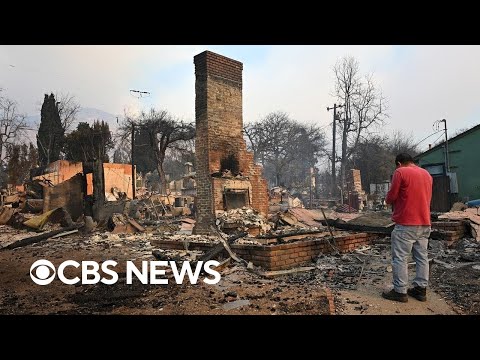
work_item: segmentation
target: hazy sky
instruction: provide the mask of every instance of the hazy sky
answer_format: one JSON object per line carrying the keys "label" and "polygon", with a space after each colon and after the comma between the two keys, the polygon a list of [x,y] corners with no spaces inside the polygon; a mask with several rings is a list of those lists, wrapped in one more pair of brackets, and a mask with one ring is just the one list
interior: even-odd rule
{"label": "hazy sky", "polygon": [[[23,46],[0,46],[0,88],[4,89],[4,94],[18,102],[20,110],[29,115],[38,114],[45,92],[67,92],[75,96],[82,107],[96,108],[117,115],[122,115],[125,109],[134,110],[153,106],[166,109],[185,120],[194,120],[195,82],[193,56],[205,50],[210,50],[243,62],[244,122],[255,120],[272,111],[281,110],[300,122],[327,125],[332,121],[332,112],[327,112],[325,107],[334,105],[335,99],[332,95],[334,84],[332,67],[338,59],[349,54],[358,59],[361,73],[371,73],[389,101],[389,123],[378,131],[389,132],[398,128],[419,140],[433,132],[432,125],[435,120],[445,118],[451,133],[480,123],[480,46],[261,46],[185,46],[116,46],[106,45],[84,46]],[[131,89],[151,92],[151,96],[139,99],[129,94]],[[438,136],[434,136],[421,144],[423,149]]]}

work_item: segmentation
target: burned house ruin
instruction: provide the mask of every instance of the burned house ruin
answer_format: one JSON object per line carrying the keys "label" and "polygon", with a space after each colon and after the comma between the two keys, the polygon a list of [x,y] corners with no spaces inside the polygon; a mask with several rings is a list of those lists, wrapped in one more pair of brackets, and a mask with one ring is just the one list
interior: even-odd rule
{"label": "burned house ruin", "polygon": [[266,217],[268,210],[268,195],[267,182],[262,176],[262,168],[254,163],[253,154],[247,150],[246,143],[243,137],[242,98],[242,77],[243,63],[209,51],[204,51],[194,57],[196,81],[195,87],[196,97],[195,101],[196,123],[196,170],[197,192],[197,221],[193,233],[200,234],[207,234],[211,232],[210,225],[214,225],[215,217],[215,211],[239,208],[245,206],[253,208]]}

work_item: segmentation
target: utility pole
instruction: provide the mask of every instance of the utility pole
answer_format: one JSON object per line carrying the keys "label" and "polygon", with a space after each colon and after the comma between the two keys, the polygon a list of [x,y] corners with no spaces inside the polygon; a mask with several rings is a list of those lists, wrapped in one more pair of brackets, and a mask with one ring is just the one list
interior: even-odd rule
{"label": "utility pole", "polygon": [[[345,105],[340,105],[334,104],[333,110],[334,110],[333,120],[333,124],[332,153],[332,186],[331,193],[332,191],[332,196],[335,196],[336,190],[336,169],[335,171],[336,163],[336,124],[337,116],[336,112],[337,108],[341,108]],[[333,108],[327,106],[327,111],[329,111]]]}
{"label": "utility pole", "polygon": [[135,124],[132,120],[131,140],[131,162],[132,170],[131,168],[132,180],[132,200],[135,199],[136,185],[135,165],[134,164],[134,144],[135,128]]}
{"label": "utility pole", "polygon": [[434,122],[434,126],[437,131],[439,131],[440,123],[444,123],[445,142],[444,159],[445,168],[445,172],[448,173],[450,172],[449,156],[448,145],[448,141],[447,130],[446,119],[441,119],[443,120],[437,120]]}
{"label": "utility pole", "polygon": [[446,119],[443,119],[439,121],[444,123],[445,141],[445,160],[446,172],[450,172],[449,157],[448,143],[447,130]]}
{"label": "utility pole", "polygon": [[[132,175],[132,200],[135,199],[136,193],[136,178],[134,160],[134,144],[135,128],[135,124],[133,120],[132,119],[131,141],[131,161],[132,171],[131,169]],[[149,96],[150,92],[131,89],[130,92],[132,95],[138,98],[141,98],[145,96]]]}
{"label": "utility pole", "polygon": [[313,186],[313,182],[314,176],[313,178],[314,173],[313,168],[312,166],[310,169],[310,204],[309,208],[312,209],[313,209],[312,202],[313,204],[313,195],[312,191]]}

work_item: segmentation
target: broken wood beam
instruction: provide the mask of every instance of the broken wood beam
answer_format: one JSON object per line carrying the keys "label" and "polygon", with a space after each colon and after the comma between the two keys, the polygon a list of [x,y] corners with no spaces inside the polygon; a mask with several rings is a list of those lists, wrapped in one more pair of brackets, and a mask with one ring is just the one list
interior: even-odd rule
{"label": "broken wood beam", "polygon": [[[205,262],[209,260],[210,260],[221,252],[225,249],[224,244],[221,240],[220,242],[207,252],[201,257],[200,257],[198,261],[202,261]],[[231,244],[234,240],[244,237],[248,235],[247,232],[242,232],[242,233],[229,237],[226,241],[227,244]]]}
{"label": "broken wood beam", "polygon": [[35,236],[22,239],[15,242],[1,249],[1,250],[8,249],[12,249],[20,247],[22,247],[42,241],[50,238],[55,235],[68,231],[74,230],[79,228],[84,225],[80,224],[77,224],[72,226],[56,230],[55,230]]}
{"label": "broken wood beam", "polygon": [[325,222],[327,226],[327,228],[332,238],[334,238],[334,235],[331,229],[326,216],[323,208],[320,208],[321,211],[324,218]]}
{"label": "broken wood beam", "polygon": [[129,217],[127,219],[130,224],[131,225],[137,230],[141,232],[145,232],[145,228],[138,223],[138,222],[133,219]]}
{"label": "broken wood beam", "polygon": [[310,271],[315,269],[315,267],[299,267],[297,268],[296,268],[285,270],[272,271],[260,272],[256,272],[258,275],[263,276],[268,278],[271,277],[286,275],[301,272]]}
{"label": "broken wood beam", "polygon": [[433,264],[438,264],[444,266],[446,268],[451,269],[455,268],[455,266],[451,264],[449,264],[440,260],[436,259],[433,259]]}
{"label": "broken wood beam", "polygon": [[242,262],[246,264],[244,265],[248,265],[248,262],[243,259],[239,258],[231,249],[227,241],[222,238],[221,238],[220,242],[221,241],[225,249],[226,249],[229,254],[229,256],[237,262]]}
{"label": "broken wood beam", "polygon": [[290,236],[277,238],[278,242],[278,243],[282,243],[289,242],[295,240],[300,240],[311,237],[313,235],[311,234],[302,234],[300,235],[292,235]]}
{"label": "broken wood beam", "polygon": [[355,286],[355,290],[357,290],[361,279],[364,272],[365,264],[365,259],[362,264],[362,265],[361,269],[360,274],[357,279],[356,282]]}
{"label": "broken wood beam", "polygon": [[[321,210],[321,211],[323,215],[325,223],[326,223],[328,230],[330,234],[330,238],[327,240],[329,245],[331,246],[335,254],[338,254],[339,252],[335,238],[333,233],[328,222],[328,220],[322,207]],[[333,244],[331,242],[332,240]]]}
{"label": "broken wood beam", "polygon": [[393,231],[394,225],[387,227],[372,226],[362,225],[350,224],[347,222],[342,222],[335,220],[327,219],[327,221],[323,220],[321,221],[323,225],[329,225],[339,229],[346,230],[357,231],[371,233],[389,234]]}
{"label": "broken wood beam", "polygon": [[154,211],[157,219],[158,221],[160,218],[160,217],[155,206],[155,205],[152,200],[150,196],[149,200],[152,205]]}
{"label": "broken wood beam", "polygon": [[73,234],[73,233],[77,233],[78,231],[78,229],[73,229],[75,230],[67,231],[51,236],[50,239],[52,239],[57,238]]}
{"label": "broken wood beam", "polygon": [[314,234],[325,233],[325,231],[321,230],[308,231],[302,230],[300,231],[287,232],[285,233],[276,235],[274,234],[269,234],[258,236],[257,235],[256,239],[281,239],[286,237],[302,235],[309,235]]}
{"label": "broken wood beam", "polygon": [[232,257],[230,257],[220,262],[220,264],[214,269],[219,272],[223,270],[230,264],[231,258]]}

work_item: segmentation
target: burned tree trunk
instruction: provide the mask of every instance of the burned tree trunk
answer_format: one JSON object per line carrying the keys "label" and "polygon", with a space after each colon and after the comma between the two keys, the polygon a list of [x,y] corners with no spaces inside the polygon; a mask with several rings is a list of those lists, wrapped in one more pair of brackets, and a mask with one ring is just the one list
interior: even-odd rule
{"label": "burned tree trunk", "polygon": [[93,167],[93,195],[94,201],[92,210],[93,212],[93,217],[96,221],[100,221],[101,215],[101,211],[104,206],[105,202],[105,183],[104,178],[103,163],[101,159],[95,159]]}
{"label": "burned tree trunk", "polygon": [[163,162],[158,162],[157,165],[157,170],[159,175],[160,181],[160,190],[162,194],[167,194],[167,182],[165,172],[163,166]]}

